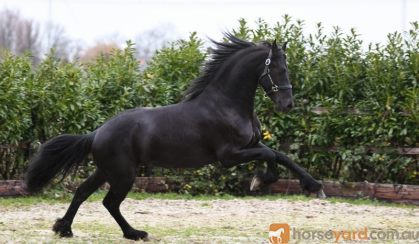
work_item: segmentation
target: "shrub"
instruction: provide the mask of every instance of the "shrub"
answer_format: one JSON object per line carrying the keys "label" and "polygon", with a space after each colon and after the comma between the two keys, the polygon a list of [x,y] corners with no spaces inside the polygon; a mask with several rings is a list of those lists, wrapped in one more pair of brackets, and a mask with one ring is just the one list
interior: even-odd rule
{"label": "shrub", "polygon": [[159,106],[171,104],[178,102],[182,99],[183,93],[186,89],[190,81],[198,76],[200,67],[206,57],[206,53],[201,51],[203,43],[200,39],[197,38],[196,33],[191,33],[191,34],[188,40],[181,40],[171,43],[169,46],[157,51],[155,55],[146,69],[143,76],[144,82],[144,87],[149,93],[149,99],[146,104],[149,106]]}
{"label": "shrub", "polygon": [[[418,139],[418,105],[419,90],[417,85],[419,64],[418,23],[413,23],[410,31],[404,35],[397,33],[389,34],[386,44],[363,44],[357,32],[353,30],[346,34],[336,26],[330,34],[325,34],[322,25],[318,23],[316,32],[309,35],[303,33],[304,23],[285,16],[282,21],[272,26],[260,19],[252,29],[243,18],[232,32],[242,38],[256,42],[267,39],[288,42],[287,55],[290,78],[293,84],[296,107],[292,112],[285,114],[274,113],[272,103],[264,99],[262,92],[257,92],[256,107],[265,134],[264,143],[273,148],[286,151],[289,156],[304,167],[317,178],[351,181],[373,181],[403,183],[419,183],[417,173],[419,169],[417,158],[399,154],[394,149],[398,147],[416,147]],[[6,55],[0,62],[0,145],[0,176],[5,179],[19,176],[30,153],[28,149],[49,138],[62,133],[84,134],[95,129],[108,119],[121,111],[138,106],[160,106],[179,102],[186,87],[198,74],[200,68],[208,53],[203,47],[203,43],[193,32],[188,39],[174,42],[158,51],[144,70],[140,69],[130,41],[124,50],[117,50],[88,64],[69,63],[56,59],[52,53],[37,67],[32,67],[28,58]],[[251,163],[226,170],[216,164],[196,170],[155,170],[155,174],[167,176],[180,183],[180,191],[191,193],[243,193],[246,179],[263,166],[259,164]],[[83,175],[87,175],[92,167],[90,165],[83,170]],[[288,177],[288,171],[282,171],[281,176]]]}
{"label": "shrub", "polygon": [[[260,19],[255,29],[249,28],[245,20],[241,20],[235,33],[244,38],[255,41],[266,39],[288,41],[287,57],[297,108],[289,114],[272,114],[260,93],[255,107],[266,130],[273,135],[273,140],[267,143],[274,148],[282,148],[286,145],[290,145],[289,150],[293,159],[304,166],[318,178],[329,178],[353,181],[366,180],[405,183],[419,183],[415,174],[418,170],[417,159],[396,153],[394,149],[398,147],[415,147],[418,140],[418,105],[419,90],[417,86],[419,53],[418,48],[418,22],[413,23],[412,28],[405,37],[398,33],[389,34],[386,45],[370,44],[366,50],[356,31],[352,29],[349,34],[344,34],[337,26],[330,35],[324,35],[322,25],[318,24],[316,33],[306,36],[302,33],[303,21],[291,21],[290,16],[285,16],[282,22],[270,27]],[[329,112],[320,115],[313,113],[313,109],[319,107]],[[368,152],[370,148],[377,149]]]}
{"label": "shrub", "polygon": [[[101,55],[93,62],[86,64],[86,67],[83,67],[84,74],[83,81],[84,79],[83,95],[85,100],[90,101],[89,106],[95,111],[96,115],[92,122],[95,127],[99,126],[108,119],[120,112],[138,106],[144,105],[148,95],[147,91],[142,80],[138,62],[135,57],[134,43],[127,42],[127,47],[123,50],[115,49],[108,55]],[[86,114],[92,116],[90,111],[85,111]]]}
{"label": "shrub", "polygon": [[26,56],[22,57],[14,57],[10,54],[6,54],[0,63],[0,152],[0,178],[7,179],[14,177],[23,170],[23,163],[28,155],[28,141],[27,134],[31,127],[31,123],[30,108],[27,103],[28,97],[25,88],[26,83],[33,78],[30,59]]}

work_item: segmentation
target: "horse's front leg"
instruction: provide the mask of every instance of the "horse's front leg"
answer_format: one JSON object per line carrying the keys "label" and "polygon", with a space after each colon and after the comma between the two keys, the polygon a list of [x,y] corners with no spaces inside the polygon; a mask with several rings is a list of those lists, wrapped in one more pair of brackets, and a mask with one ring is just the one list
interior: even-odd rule
{"label": "horse's front leg", "polygon": [[264,172],[257,172],[251,183],[250,189],[251,191],[255,190],[261,186],[262,184],[265,185],[276,182],[278,178],[279,173],[278,172],[277,163],[275,162],[276,156],[274,152],[270,149],[266,147],[262,144],[258,144],[254,147],[233,150],[225,150],[220,156],[220,160],[223,166],[228,168],[244,163],[255,160],[263,162],[265,161],[268,162],[268,169]]}
{"label": "horse's front leg", "polygon": [[275,152],[268,148],[262,144],[259,144],[254,147],[232,150],[225,150],[219,154],[219,158],[221,162],[224,167],[232,167],[244,163],[255,160],[260,161],[275,162],[276,157]]}
{"label": "horse's front leg", "polygon": [[319,197],[325,197],[324,193],[322,189],[322,184],[318,182],[309,174],[285,155],[277,151],[271,149],[260,143],[255,147],[225,152],[221,160],[220,160],[223,165],[227,167],[231,167],[236,165],[254,160],[261,161],[266,161],[268,164],[268,168],[266,172],[257,174],[252,181],[251,188],[257,188],[257,184],[263,183],[264,184],[269,184],[275,182],[278,178],[278,173],[277,162],[288,168],[296,174],[300,180],[300,184],[304,191],[317,193]]}
{"label": "horse's front leg", "polygon": [[282,153],[274,150],[271,150],[276,153],[276,157],[279,163],[286,167],[296,174],[299,179],[300,183],[301,186],[303,190],[309,193],[317,193],[318,198],[325,198],[326,196],[324,193],[322,184],[314,179],[312,176],[301,167],[290,159],[289,157]]}

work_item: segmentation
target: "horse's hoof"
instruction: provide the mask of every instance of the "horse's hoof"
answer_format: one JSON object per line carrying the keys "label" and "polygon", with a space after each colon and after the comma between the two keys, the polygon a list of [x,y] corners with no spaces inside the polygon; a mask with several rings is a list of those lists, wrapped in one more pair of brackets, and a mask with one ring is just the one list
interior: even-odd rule
{"label": "horse's hoof", "polygon": [[68,231],[64,231],[59,233],[60,237],[65,238],[69,238],[73,237],[73,234],[71,230],[66,230]]}
{"label": "horse's hoof", "polygon": [[320,182],[318,182],[312,178],[310,177],[311,178],[306,178],[300,179],[300,185],[304,193],[306,193],[306,195],[310,195],[312,193],[318,193],[322,190],[323,186]]}
{"label": "horse's hoof", "polygon": [[57,219],[57,220],[53,226],[53,231],[61,237],[70,238],[68,237],[73,237],[73,234],[71,228],[71,223],[68,221],[64,219]]}
{"label": "horse's hoof", "polygon": [[324,189],[320,189],[317,193],[317,198],[324,199],[327,197],[323,190]]}
{"label": "horse's hoof", "polygon": [[125,233],[124,234],[124,238],[131,239],[129,240],[134,240],[136,241],[140,239],[144,241],[150,241],[150,239],[147,232],[143,231],[138,231],[140,230],[131,229],[133,230],[130,230]]}
{"label": "horse's hoof", "polygon": [[259,189],[260,189],[261,184],[262,186],[262,181],[260,177],[256,175],[255,175],[252,180],[250,186],[250,191],[255,191]]}

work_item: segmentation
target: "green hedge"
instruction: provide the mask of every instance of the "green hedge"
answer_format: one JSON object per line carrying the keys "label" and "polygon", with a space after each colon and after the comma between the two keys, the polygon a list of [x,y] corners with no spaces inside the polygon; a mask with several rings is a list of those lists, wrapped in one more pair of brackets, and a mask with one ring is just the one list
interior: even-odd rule
{"label": "green hedge", "polygon": [[[272,103],[264,98],[261,91],[256,98],[256,109],[263,125],[264,143],[274,148],[285,150],[295,161],[303,166],[317,178],[351,181],[370,181],[419,184],[419,168],[417,158],[399,154],[394,149],[400,147],[418,147],[418,96],[419,62],[418,23],[413,23],[410,31],[406,34],[394,33],[388,35],[387,44],[364,46],[359,35],[353,30],[346,34],[336,27],[332,33],[325,34],[320,23],[316,32],[310,35],[303,35],[303,21],[292,21],[287,15],[272,27],[260,19],[252,29],[243,18],[232,32],[242,38],[253,41],[276,39],[280,42],[288,42],[287,57],[291,80],[293,84],[296,107],[292,112],[285,114],[274,113]],[[4,179],[19,177],[29,156],[40,142],[62,133],[82,134],[93,130],[118,112],[137,106],[159,106],[179,102],[190,80],[197,76],[200,68],[209,53],[194,32],[189,39],[177,41],[158,51],[145,70],[140,70],[130,42],[124,50],[116,50],[109,56],[102,56],[90,64],[66,63],[49,56],[37,68],[31,66],[29,57],[5,56],[0,64],[0,144],[4,146],[0,150],[0,177]],[[180,184],[180,191],[192,193],[242,192],[245,179],[262,166],[252,163],[225,170],[216,164],[197,170],[176,170],[154,169],[154,174],[169,176]],[[312,112],[320,108],[327,112],[320,114]],[[287,170],[282,170],[282,177],[289,177]]]}

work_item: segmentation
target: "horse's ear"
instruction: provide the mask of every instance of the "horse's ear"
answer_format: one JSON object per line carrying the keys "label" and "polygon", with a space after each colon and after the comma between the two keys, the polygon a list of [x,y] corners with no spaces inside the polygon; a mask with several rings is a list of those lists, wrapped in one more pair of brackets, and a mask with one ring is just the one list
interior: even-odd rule
{"label": "horse's ear", "polygon": [[272,43],[272,49],[275,49],[273,50],[278,49],[276,38]]}
{"label": "horse's ear", "polygon": [[287,43],[289,42],[284,42],[283,47],[282,45],[282,49],[285,53],[287,47]]}

